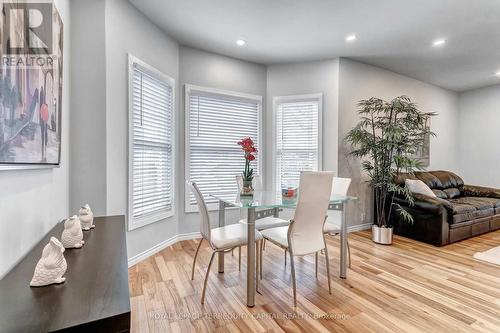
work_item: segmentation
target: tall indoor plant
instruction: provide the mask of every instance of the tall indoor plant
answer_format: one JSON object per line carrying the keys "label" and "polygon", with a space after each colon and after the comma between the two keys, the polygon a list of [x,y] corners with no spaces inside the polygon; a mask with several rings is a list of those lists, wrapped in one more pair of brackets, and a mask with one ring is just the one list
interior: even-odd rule
{"label": "tall indoor plant", "polygon": [[250,165],[251,161],[255,160],[257,151],[253,141],[250,137],[247,137],[238,142],[241,147],[244,153],[245,162],[245,166],[244,170],[242,174],[242,184],[241,195],[253,195],[254,190],[252,182],[254,177],[253,173],[253,169]]}
{"label": "tall indoor plant", "polygon": [[401,172],[411,173],[422,168],[421,162],[414,157],[418,149],[422,147],[426,136],[435,135],[428,126],[429,119],[436,113],[426,113],[419,111],[416,105],[406,96],[401,96],[389,101],[373,97],[367,100],[362,100],[358,103],[360,120],[356,126],[348,133],[346,140],[352,145],[353,149],[350,154],[362,159],[362,168],[368,175],[374,192],[375,212],[374,225],[372,229],[373,240],[379,243],[392,244],[392,227],[391,214],[393,209],[397,210],[403,219],[409,223],[413,222],[412,216],[402,207],[394,201],[394,195],[403,196],[412,204],[413,200],[411,193],[405,186],[400,186],[395,182]]}

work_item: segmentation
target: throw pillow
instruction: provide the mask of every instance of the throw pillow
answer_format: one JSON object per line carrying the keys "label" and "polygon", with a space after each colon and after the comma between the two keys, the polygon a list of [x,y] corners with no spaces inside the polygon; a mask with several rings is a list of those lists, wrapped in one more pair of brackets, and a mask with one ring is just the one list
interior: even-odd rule
{"label": "throw pillow", "polygon": [[416,180],[406,179],[405,184],[410,191],[412,193],[416,194],[420,194],[432,197],[436,197],[436,195],[425,183],[420,180]]}

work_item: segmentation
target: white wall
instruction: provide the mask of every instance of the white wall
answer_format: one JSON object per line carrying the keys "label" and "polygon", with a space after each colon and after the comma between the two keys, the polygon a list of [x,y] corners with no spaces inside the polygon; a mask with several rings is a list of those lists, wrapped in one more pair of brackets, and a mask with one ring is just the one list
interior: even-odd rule
{"label": "white wall", "polygon": [[467,184],[481,185],[500,188],[500,175],[499,171],[500,161],[500,154],[498,151],[500,144],[500,85],[493,86],[461,93],[459,97],[459,132],[458,157],[459,173]]}
{"label": "white wall", "polygon": [[266,165],[268,172],[266,177],[268,183],[272,182],[273,177],[271,168],[273,156],[271,156],[274,129],[272,128],[273,120],[273,97],[278,96],[295,95],[317,93],[323,93],[323,137],[322,144],[323,150],[322,161],[324,170],[338,172],[338,87],[339,59],[333,59],[331,60],[302,63],[296,63],[268,66],[267,75],[267,116],[265,119],[267,138],[266,150],[269,152]]}
{"label": "white wall", "polygon": [[[71,36],[71,52],[72,58],[71,71],[72,75],[71,88],[71,104],[72,116],[70,124],[71,129],[70,170],[70,212],[76,212],[80,206],[86,203],[90,204],[96,216],[106,214],[106,179],[104,171],[106,167],[106,134],[106,113],[105,36],[105,20],[104,13],[105,3],[101,0],[90,0],[86,1],[73,1],[71,8],[72,27]],[[90,17],[92,24],[88,24]]]}
{"label": "white wall", "polygon": [[70,0],[56,0],[55,4],[59,11],[64,25],[63,76],[62,119],[62,143],[61,164],[59,168],[38,170],[12,171],[0,171],[0,279],[60,220],[68,215],[68,184],[69,156],[70,82],[70,33],[71,29],[70,10]]}
{"label": "white wall", "polygon": [[[95,17],[94,25],[86,25],[87,33],[72,34],[75,45],[85,44],[83,49],[75,49],[75,53],[81,52],[78,63],[75,67],[75,87],[75,96],[72,101],[79,114],[71,124],[75,129],[75,152],[71,159],[75,168],[72,173],[71,201],[75,207],[89,201],[92,207],[97,207],[99,215],[127,215],[128,139],[128,73],[127,58],[130,53],[173,78],[177,82],[176,101],[176,178],[176,216],[127,232],[127,242],[128,258],[135,257],[179,234],[199,231],[199,219],[197,213],[184,214],[184,86],[187,83],[266,96],[266,70],[264,66],[185,47],[180,48],[177,42],[164,33],[127,1],[115,0],[79,2],[82,8],[74,11],[76,17]],[[88,138],[86,132],[78,131],[81,121],[87,121],[89,107],[93,121],[100,121],[95,127],[85,123],[85,129],[91,128],[92,138]],[[233,210],[227,214],[227,222],[237,221],[239,214]],[[84,65],[90,66],[94,60],[98,62],[97,70],[89,68],[86,75]],[[86,98],[93,95],[97,97],[86,104]],[[212,219],[217,222],[215,212]],[[91,47],[89,52],[84,47]]]}
{"label": "white wall", "polygon": [[[105,12],[106,58],[106,127],[105,131],[107,148],[105,173],[107,190],[106,190],[107,215],[127,214],[128,159],[128,58],[127,54],[130,53],[169,76],[178,82],[179,50],[178,43],[165,34],[127,1],[117,0],[107,0]],[[128,256],[132,257],[177,234],[177,220],[175,216],[159,222],[127,232],[127,242]],[[177,144],[176,155],[179,160],[180,148]],[[175,98],[178,100],[181,96],[177,90]],[[180,129],[177,115],[177,119],[175,129]],[[183,182],[177,182],[175,186],[181,186]]]}
{"label": "white wall", "polygon": [[361,174],[360,161],[348,156],[349,146],[343,141],[349,130],[355,126],[358,120],[357,111],[357,104],[359,100],[369,98],[373,96],[389,100],[401,95],[408,95],[412,101],[417,103],[421,111],[439,113],[431,121],[431,128],[438,136],[431,139],[430,163],[429,170],[441,169],[458,172],[458,142],[461,134],[458,129],[458,94],[414,79],[413,79],[376,67],[341,58],[340,62],[339,89],[339,129],[338,133],[339,147],[339,175],[353,178],[350,194],[359,197],[357,204],[350,209],[349,213],[351,225],[367,223],[371,223],[372,198],[371,193]]}
{"label": "white wall", "polygon": [[[265,119],[266,71],[265,66],[187,47],[181,46],[179,56],[179,89],[180,95],[179,125],[177,133],[177,140],[181,154],[176,165],[177,170],[176,177],[182,183],[186,178],[184,165],[185,125],[185,113],[184,88],[185,84],[190,84],[263,96],[263,110]],[[179,233],[199,232],[199,213],[184,213],[184,200],[185,186],[178,186],[177,199],[179,222]],[[227,224],[236,222],[240,216],[239,210],[227,210],[226,219]],[[217,212],[211,212],[211,220],[214,225],[218,224]],[[264,137],[261,142],[266,142]],[[261,154],[267,153],[262,150]]]}
{"label": "white wall", "polygon": [[[267,70],[267,115],[265,119],[265,125],[267,138],[266,149],[268,152],[266,160],[266,182],[271,185],[274,181],[273,158],[272,152],[275,132],[273,127],[274,121],[273,98],[277,96],[297,95],[319,93],[323,93],[322,136],[322,166],[323,170],[338,172],[338,96],[339,58],[330,60],[311,62],[270,65]],[[283,218],[288,219],[293,217],[293,210],[286,209],[279,215]]]}

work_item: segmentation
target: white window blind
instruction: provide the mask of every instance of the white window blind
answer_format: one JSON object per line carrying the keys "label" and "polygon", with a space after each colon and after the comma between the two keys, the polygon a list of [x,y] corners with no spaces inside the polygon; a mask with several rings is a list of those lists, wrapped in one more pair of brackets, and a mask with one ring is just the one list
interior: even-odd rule
{"label": "white window blind", "polygon": [[[245,137],[252,137],[258,150],[260,146],[260,122],[261,96],[256,96],[222,91],[186,85],[186,93],[187,134],[186,141],[186,177],[191,181],[196,182],[205,198],[209,208],[213,208],[216,200],[208,195],[213,194],[229,197],[238,191],[235,176],[243,172],[245,160],[241,147],[236,143]],[[196,211],[196,202],[192,193],[186,191],[186,211]],[[259,174],[260,166],[260,149],[255,160],[251,162],[255,174]]]}
{"label": "white window blind", "polygon": [[173,127],[174,101],[173,80],[139,62],[132,60],[130,68],[130,95],[131,128],[130,147],[129,212],[129,218],[135,227],[154,222],[171,215],[173,211]]}
{"label": "white window blind", "polygon": [[314,94],[316,95],[276,97],[274,102],[275,114],[275,188],[278,190],[285,187],[298,187],[300,175],[300,171],[318,171],[321,166],[321,111],[322,99],[321,94]]}

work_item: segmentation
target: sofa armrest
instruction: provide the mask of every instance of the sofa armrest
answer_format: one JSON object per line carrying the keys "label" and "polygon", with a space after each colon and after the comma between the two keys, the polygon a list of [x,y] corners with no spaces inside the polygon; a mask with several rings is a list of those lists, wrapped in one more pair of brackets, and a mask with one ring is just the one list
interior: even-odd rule
{"label": "sofa armrest", "polygon": [[485,197],[496,198],[500,198],[500,189],[487,187],[471,185],[464,185],[464,195],[466,196]]}
{"label": "sofa armrest", "polygon": [[453,210],[450,202],[443,199],[417,194],[413,194],[414,202],[413,206],[406,200],[402,198],[395,198],[395,202],[403,206],[411,215],[413,219],[413,223],[407,223],[397,212],[393,212],[392,216],[394,223],[394,232],[397,234],[438,246],[441,246],[449,243],[449,220]]}
{"label": "sofa armrest", "polygon": [[449,201],[436,197],[431,197],[426,195],[420,194],[413,194],[414,203],[412,207],[407,200],[400,198],[395,198],[395,202],[403,205],[407,207],[410,207],[417,210],[422,210],[436,214],[440,214],[443,208],[449,211],[453,211],[453,207]]}

